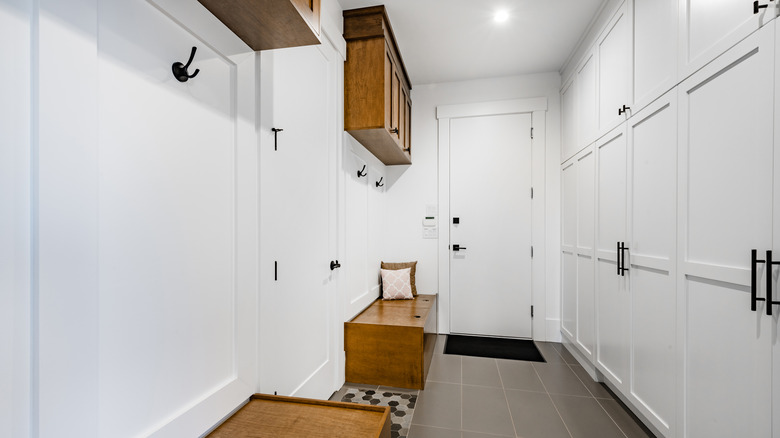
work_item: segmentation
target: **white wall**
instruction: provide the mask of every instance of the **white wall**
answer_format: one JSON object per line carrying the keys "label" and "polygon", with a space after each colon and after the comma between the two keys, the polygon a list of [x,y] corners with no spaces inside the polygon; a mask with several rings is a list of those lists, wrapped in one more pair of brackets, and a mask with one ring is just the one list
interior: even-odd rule
{"label": "white wall", "polygon": [[30,278],[30,200],[31,154],[30,131],[31,120],[30,93],[30,73],[32,68],[30,52],[32,4],[27,0],[11,0],[0,3],[0,52],[3,60],[0,64],[0,162],[0,438],[24,437],[29,434],[31,407],[30,333],[31,329],[30,312],[31,287]]}
{"label": "white wall", "polygon": [[[414,86],[412,92],[413,107],[412,122],[412,166],[387,166],[387,212],[393,217],[385,233],[385,248],[383,259],[387,261],[405,261],[418,260],[417,285],[419,293],[445,293],[438,289],[437,239],[422,239],[422,221],[426,212],[426,205],[438,205],[438,163],[436,106],[443,105],[538,97],[548,97],[547,128],[546,186],[547,194],[546,203],[547,233],[545,237],[547,258],[546,286],[548,327],[544,335],[537,334],[540,340],[559,340],[560,274],[558,251],[560,240],[560,181],[559,172],[560,142],[560,77],[557,72],[533,75],[504,77],[470,81]],[[448,225],[447,218],[438,217],[439,232]]]}

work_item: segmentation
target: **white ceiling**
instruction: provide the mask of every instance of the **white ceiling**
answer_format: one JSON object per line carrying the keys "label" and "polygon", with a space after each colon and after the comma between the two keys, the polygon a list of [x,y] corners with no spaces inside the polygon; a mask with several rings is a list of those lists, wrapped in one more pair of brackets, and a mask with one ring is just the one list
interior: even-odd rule
{"label": "white ceiling", "polygon": [[[602,0],[338,0],[344,10],[376,5],[384,2],[406,67],[413,85],[545,72],[558,71],[565,62],[601,5]],[[499,24],[494,22],[493,16],[498,9],[506,9],[510,15],[509,21]]]}

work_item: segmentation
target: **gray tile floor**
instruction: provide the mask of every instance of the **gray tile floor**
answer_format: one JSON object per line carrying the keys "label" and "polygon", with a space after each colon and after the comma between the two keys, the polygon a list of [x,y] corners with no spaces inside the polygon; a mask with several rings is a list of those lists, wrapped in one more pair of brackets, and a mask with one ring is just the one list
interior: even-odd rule
{"label": "gray tile floor", "polygon": [[[593,381],[583,369],[561,344],[536,342],[547,363],[482,358],[442,354],[446,337],[442,334],[438,339],[425,390],[419,391],[418,401],[413,416],[409,438],[488,438],[492,437],[555,438],[644,438],[653,436],[604,386]],[[343,388],[331,399],[340,399]]]}

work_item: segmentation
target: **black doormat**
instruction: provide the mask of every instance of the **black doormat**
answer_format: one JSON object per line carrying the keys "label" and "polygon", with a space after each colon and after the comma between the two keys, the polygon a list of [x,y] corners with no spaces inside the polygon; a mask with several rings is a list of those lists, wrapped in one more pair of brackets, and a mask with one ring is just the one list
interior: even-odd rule
{"label": "black doormat", "polygon": [[444,354],[450,354],[483,357],[501,359],[508,359],[541,362],[546,362],[532,340],[497,338],[453,335],[448,335],[445,347]]}

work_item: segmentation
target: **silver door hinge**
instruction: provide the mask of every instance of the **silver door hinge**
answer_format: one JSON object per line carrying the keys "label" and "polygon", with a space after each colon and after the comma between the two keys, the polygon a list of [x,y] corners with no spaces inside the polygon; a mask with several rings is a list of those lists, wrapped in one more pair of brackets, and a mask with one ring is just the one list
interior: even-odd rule
{"label": "silver door hinge", "polygon": [[531,318],[535,317],[534,316],[534,306],[531,306]]}
{"label": "silver door hinge", "polygon": [[530,133],[530,138],[532,139],[534,138],[533,133],[534,128],[532,127],[531,126]]}

